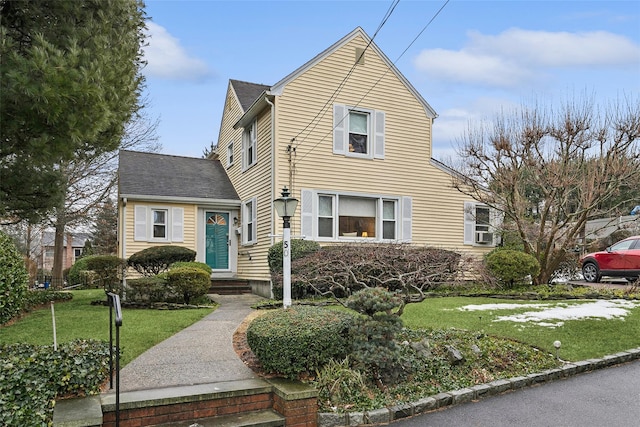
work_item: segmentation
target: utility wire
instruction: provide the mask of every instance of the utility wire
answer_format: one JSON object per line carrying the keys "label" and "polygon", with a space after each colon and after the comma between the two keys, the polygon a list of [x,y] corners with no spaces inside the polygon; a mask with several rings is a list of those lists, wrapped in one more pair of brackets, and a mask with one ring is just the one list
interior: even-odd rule
{"label": "utility wire", "polygon": [[[394,11],[400,0],[393,0],[392,4],[391,4],[377,28],[373,36],[364,49],[360,56],[355,62],[341,82],[331,96],[321,108],[315,116],[297,135],[292,138],[291,142],[296,141],[298,137],[302,134],[312,125],[313,126],[306,135],[308,135],[315,129],[322,118],[326,114],[328,105],[335,99],[346,84],[347,81],[352,74],[360,59],[370,47],[373,41]],[[296,147],[306,140],[306,136],[302,141],[296,143]]]}
{"label": "utility wire", "polygon": [[[395,68],[395,65],[404,55],[418,39],[428,27],[436,18],[450,1],[451,0],[446,0],[444,4],[440,8],[405,49],[401,53],[392,64]],[[327,138],[327,136],[333,134],[335,127],[341,123],[347,117],[346,114],[339,123],[338,123],[328,132],[315,144],[311,148],[307,153],[300,157],[299,161],[303,160],[306,156],[312,152],[317,146]],[[354,107],[354,108],[358,106],[362,101],[379,83],[390,70],[388,67],[380,77],[359,100]],[[325,104],[325,108],[328,103]]]}

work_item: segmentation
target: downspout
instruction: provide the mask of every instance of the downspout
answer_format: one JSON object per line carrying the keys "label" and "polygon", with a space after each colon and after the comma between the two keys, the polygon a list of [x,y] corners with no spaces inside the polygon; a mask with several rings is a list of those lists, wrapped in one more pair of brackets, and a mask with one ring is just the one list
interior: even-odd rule
{"label": "downspout", "polygon": [[[126,212],[127,198],[123,196],[122,201],[121,238],[121,247],[122,251],[121,256],[122,259],[126,259]],[[123,288],[123,299],[126,300],[126,266],[123,270],[122,280]]]}
{"label": "downspout", "polygon": [[[275,181],[275,157],[276,153],[275,134],[275,124],[274,120],[275,116],[275,105],[269,100],[268,96],[265,96],[265,101],[270,105],[271,117],[271,201],[275,200],[276,196]],[[272,246],[275,242],[275,222],[276,220],[275,209],[272,202],[271,205],[271,218],[270,225],[271,229],[270,233],[271,239],[270,245]]]}

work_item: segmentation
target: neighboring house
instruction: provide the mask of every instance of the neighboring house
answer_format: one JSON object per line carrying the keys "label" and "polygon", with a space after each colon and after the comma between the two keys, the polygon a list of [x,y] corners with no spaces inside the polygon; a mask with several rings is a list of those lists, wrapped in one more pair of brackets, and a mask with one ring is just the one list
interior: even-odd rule
{"label": "neighboring house", "polygon": [[640,234],[640,217],[637,215],[626,215],[628,216],[623,216],[608,218],[598,219],[587,221],[585,228],[585,233],[587,242],[606,237],[610,235],[617,230],[625,229],[634,234]]}
{"label": "neighboring house", "polygon": [[[64,237],[64,248],[63,269],[70,268],[81,255],[86,241],[91,239],[91,233],[66,233]],[[53,267],[55,232],[51,231],[44,231],[41,235],[41,240],[39,243],[39,249],[36,248],[38,269],[50,272]]]}
{"label": "neighboring house", "polygon": [[183,246],[198,252],[197,260],[209,264],[217,277],[234,277],[236,273],[237,238],[235,237],[233,223],[238,223],[240,200],[219,161],[122,150],[119,155],[119,204],[118,230],[119,240],[118,255],[125,259],[137,252],[150,246],[173,245]]}
{"label": "neighboring house", "polygon": [[[217,210],[240,221],[229,228],[229,272],[250,281],[255,292],[269,296],[270,278],[267,261],[268,248],[281,238],[282,222],[272,205],[285,185],[301,203],[291,221],[292,236],[329,244],[348,242],[403,243],[422,246],[431,246],[478,254],[485,253],[495,245],[490,210],[452,188],[451,170],[431,158],[432,124],[437,115],[433,109],[361,28],[357,28],[336,43],[272,86],[230,80],[226,97],[217,148],[209,160],[187,159],[165,156],[176,176],[176,189],[157,186],[149,198],[153,181],[137,182],[136,209],[149,209],[139,230],[146,230],[146,238],[135,239],[131,191],[125,191],[121,166],[120,208],[126,207],[123,255],[129,255],[155,242],[150,239],[155,208],[162,205],[166,216],[179,206],[182,214],[180,238],[177,242],[169,236],[165,241],[198,249],[198,260],[205,260],[203,241],[207,232],[201,223],[210,211],[198,203],[210,202],[215,205],[218,194],[192,201],[181,196],[188,187],[194,184],[215,192],[219,187],[235,194]],[[206,179],[202,174],[192,183],[192,162],[207,164],[213,170],[226,172],[227,180]],[[121,162],[133,153],[122,152]]]}

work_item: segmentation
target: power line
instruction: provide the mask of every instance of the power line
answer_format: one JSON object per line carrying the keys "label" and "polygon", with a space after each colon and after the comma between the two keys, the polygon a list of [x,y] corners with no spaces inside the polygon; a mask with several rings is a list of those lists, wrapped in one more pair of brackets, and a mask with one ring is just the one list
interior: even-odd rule
{"label": "power line", "polygon": [[[321,108],[315,116],[297,135],[292,138],[291,142],[293,142],[313,124],[313,127],[309,130],[308,134],[312,132],[320,121],[327,111],[327,107],[337,96],[345,85],[347,81],[352,74],[359,62],[373,42],[373,41],[392,14],[400,0],[394,0],[388,9],[369,42],[364,49],[360,56],[355,62],[341,82],[331,96]],[[295,145],[299,146],[306,138]]]}
{"label": "power line", "polygon": [[[397,63],[418,39],[428,27],[437,17],[450,1],[451,0],[446,0],[444,3],[434,15],[411,42],[392,63],[393,67]],[[332,134],[336,126],[342,123],[349,113],[348,111],[339,123],[338,123],[315,144],[311,148],[308,152],[301,156],[299,160],[302,160],[316,148],[319,144],[325,140],[327,136]],[[357,107],[362,101],[379,83],[390,70],[388,67],[380,77],[359,100],[353,107]],[[323,108],[326,108],[327,104],[333,99],[330,99]]]}

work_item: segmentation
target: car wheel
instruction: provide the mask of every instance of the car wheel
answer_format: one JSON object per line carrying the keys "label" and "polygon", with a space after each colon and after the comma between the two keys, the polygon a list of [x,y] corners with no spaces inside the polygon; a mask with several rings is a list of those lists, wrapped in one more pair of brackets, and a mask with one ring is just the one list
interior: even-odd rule
{"label": "car wheel", "polygon": [[594,262],[588,262],[583,265],[582,270],[583,276],[585,281],[595,283],[599,282],[600,278],[601,278],[600,271],[598,267]]}

